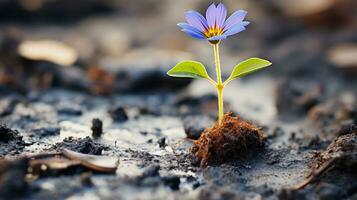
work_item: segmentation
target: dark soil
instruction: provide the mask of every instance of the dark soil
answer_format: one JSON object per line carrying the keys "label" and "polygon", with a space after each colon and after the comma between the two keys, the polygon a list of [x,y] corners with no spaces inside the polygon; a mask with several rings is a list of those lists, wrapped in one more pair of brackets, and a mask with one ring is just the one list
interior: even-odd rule
{"label": "dark soil", "polygon": [[8,154],[18,154],[25,148],[26,144],[23,140],[23,138],[17,130],[14,130],[10,128],[5,125],[0,125],[0,157],[6,156]]}
{"label": "dark soil", "polygon": [[70,138],[66,138],[61,142],[56,144],[51,148],[48,150],[61,150],[61,148],[66,148],[80,153],[97,155],[101,155],[104,148],[103,145],[97,143],[93,141],[90,137],[86,137],[81,139],[74,138],[72,137],[68,137]]}
{"label": "dark soil", "polygon": [[95,138],[97,138],[101,136],[103,132],[103,123],[100,119],[96,118],[92,120],[92,128],[91,126],[92,132],[92,136]]}
{"label": "dark soil", "polygon": [[7,143],[11,142],[12,141],[22,141],[22,136],[20,136],[19,132],[15,130],[13,130],[9,128],[5,125],[0,125],[0,142]]}
{"label": "dark soil", "polygon": [[124,122],[128,120],[128,116],[126,111],[125,108],[121,107],[117,107],[115,108],[114,108],[110,110],[109,111],[110,114],[112,118],[115,122]]}
{"label": "dark soil", "polygon": [[263,139],[264,135],[260,128],[258,128],[254,125],[237,117],[232,116],[232,113],[226,113],[222,120],[222,124],[217,123],[211,128],[205,129],[201,136],[195,143],[191,150],[194,157],[195,162],[198,162],[200,166],[204,167],[205,166],[215,164],[219,164],[227,162],[232,161],[245,157],[249,152],[253,152],[253,153],[263,146]]}
{"label": "dark soil", "polygon": [[332,159],[335,159],[335,167],[336,167],[343,170],[351,170],[355,172],[356,174],[357,170],[357,132],[350,132],[352,133],[348,134],[335,138],[332,142],[327,148],[327,149],[322,152],[318,154],[317,159],[318,157],[318,161],[317,165],[319,166],[328,161]]}

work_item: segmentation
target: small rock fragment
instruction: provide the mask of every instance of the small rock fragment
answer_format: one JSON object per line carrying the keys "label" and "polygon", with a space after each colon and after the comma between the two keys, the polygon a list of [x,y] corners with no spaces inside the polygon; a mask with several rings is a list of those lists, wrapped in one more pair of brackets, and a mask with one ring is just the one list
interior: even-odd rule
{"label": "small rock fragment", "polygon": [[26,144],[23,140],[21,135],[20,134],[17,130],[13,130],[9,128],[5,125],[1,125],[0,123],[0,157],[4,155],[9,155],[9,153],[15,154],[19,154],[21,150],[23,150],[26,145]]}
{"label": "small rock fragment", "polygon": [[158,142],[160,148],[163,148],[167,146],[166,142],[166,138],[165,137],[161,137],[157,142]]}
{"label": "small rock fragment", "polygon": [[123,107],[119,107],[115,108],[109,111],[109,113],[114,121],[119,123],[127,121],[129,119],[126,111]]}
{"label": "small rock fragment", "polygon": [[22,141],[22,136],[20,136],[19,132],[15,130],[13,130],[9,128],[5,125],[0,125],[0,142],[8,143],[8,142],[17,140]]}
{"label": "small rock fragment", "polygon": [[92,135],[94,138],[98,138],[101,137],[101,136],[103,132],[103,124],[101,120],[97,118],[96,118],[92,120],[92,128],[91,126],[92,131]]}

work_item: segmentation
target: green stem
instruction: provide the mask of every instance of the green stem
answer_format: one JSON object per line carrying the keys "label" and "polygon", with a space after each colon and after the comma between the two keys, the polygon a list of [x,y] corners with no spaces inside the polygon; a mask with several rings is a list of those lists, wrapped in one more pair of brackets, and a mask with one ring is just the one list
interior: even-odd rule
{"label": "green stem", "polygon": [[217,82],[216,86],[218,98],[218,110],[219,124],[221,125],[223,117],[224,110],[223,109],[223,91],[224,85],[222,84],[221,71],[219,55],[219,43],[213,45],[214,49],[215,63],[216,66]]}

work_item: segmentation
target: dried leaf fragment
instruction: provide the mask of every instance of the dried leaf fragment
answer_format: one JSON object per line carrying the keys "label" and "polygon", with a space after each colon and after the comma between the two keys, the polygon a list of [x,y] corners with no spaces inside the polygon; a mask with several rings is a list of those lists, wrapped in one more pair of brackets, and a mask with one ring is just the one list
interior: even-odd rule
{"label": "dried leaf fragment", "polygon": [[98,172],[109,173],[115,173],[116,170],[119,164],[119,159],[115,157],[107,156],[100,156],[84,154],[75,152],[67,149],[63,149],[62,152],[64,156],[72,160],[80,161],[81,165],[82,165],[90,169]]}

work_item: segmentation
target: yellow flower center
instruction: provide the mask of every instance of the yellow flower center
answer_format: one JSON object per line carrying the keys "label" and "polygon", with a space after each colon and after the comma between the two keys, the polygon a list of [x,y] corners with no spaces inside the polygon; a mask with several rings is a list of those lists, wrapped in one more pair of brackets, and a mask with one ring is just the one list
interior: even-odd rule
{"label": "yellow flower center", "polygon": [[215,36],[221,35],[223,33],[223,29],[219,27],[213,26],[214,27],[209,27],[204,33],[207,38],[209,38]]}

